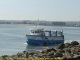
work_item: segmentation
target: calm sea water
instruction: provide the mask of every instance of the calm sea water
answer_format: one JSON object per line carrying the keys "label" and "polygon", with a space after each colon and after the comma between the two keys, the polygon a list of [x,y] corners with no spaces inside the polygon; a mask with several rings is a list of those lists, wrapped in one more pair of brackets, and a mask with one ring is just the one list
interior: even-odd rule
{"label": "calm sea water", "polygon": [[[35,46],[27,45],[26,40],[26,36],[24,35],[29,34],[29,28],[32,28],[34,26],[20,25],[0,25],[0,56],[3,55],[10,55],[15,54],[19,52],[22,52],[24,50],[28,51],[35,50],[39,50],[44,49],[50,47],[54,47],[52,46]],[[80,27],[61,27],[57,26],[59,27],[53,26],[39,26],[42,28],[46,29],[50,30],[48,29],[53,30],[63,30],[65,37],[65,42],[70,42],[74,40],[78,41],[79,43],[80,41]]]}

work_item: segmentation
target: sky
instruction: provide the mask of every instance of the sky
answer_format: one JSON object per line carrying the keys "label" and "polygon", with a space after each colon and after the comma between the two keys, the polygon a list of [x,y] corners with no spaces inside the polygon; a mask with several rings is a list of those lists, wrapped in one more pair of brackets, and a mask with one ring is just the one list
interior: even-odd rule
{"label": "sky", "polygon": [[38,18],[39,15],[39,20],[55,21],[80,21],[80,0],[0,0],[0,20],[37,20]]}

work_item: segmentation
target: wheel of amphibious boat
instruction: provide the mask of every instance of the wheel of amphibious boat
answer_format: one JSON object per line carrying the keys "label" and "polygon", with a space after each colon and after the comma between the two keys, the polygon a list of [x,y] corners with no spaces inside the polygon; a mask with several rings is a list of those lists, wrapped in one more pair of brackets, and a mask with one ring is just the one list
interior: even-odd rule
{"label": "wheel of amphibious boat", "polygon": [[43,46],[46,46],[46,42],[43,42]]}

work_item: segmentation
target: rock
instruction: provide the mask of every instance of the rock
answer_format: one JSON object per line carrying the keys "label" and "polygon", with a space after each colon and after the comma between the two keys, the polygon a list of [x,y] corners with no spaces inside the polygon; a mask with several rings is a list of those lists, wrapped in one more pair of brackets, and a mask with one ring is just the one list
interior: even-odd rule
{"label": "rock", "polygon": [[66,52],[71,53],[71,49],[70,48],[66,48],[65,50],[65,54]]}
{"label": "rock", "polygon": [[43,53],[42,56],[44,58],[46,58],[48,55],[49,54]]}
{"label": "rock", "polygon": [[63,60],[75,60],[75,58],[71,57],[62,57]]}
{"label": "rock", "polygon": [[52,56],[48,56],[45,58],[55,58],[54,55],[50,55]]}
{"label": "rock", "polygon": [[34,52],[30,52],[29,55],[34,55],[35,53]]}
{"label": "rock", "polygon": [[79,47],[72,47],[71,49],[71,53],[74,54],[75,54],[79,55],[80,49]]}
{"label": "rock", "polygon": [[79,59],[80,60],[80,55],[75,55],[74,58],[76,58],[78,60]]}
{"label": "rock", "polygon": [[77,55],[80,55],[80,52],[78,52]]}
{"label": "rock", "polygon": [[56,52],[55,54],[54,52],[54,57],[63,57],[63,54],[60,52]]}
{"label": "rock", "polygon": [[21,53],[17,53],[18,58],[19,57],[22,57],[23,54]]}
{"label": "rock", "polygon": [[71,53],[67,52],[65,52],[64,55],[65,56],[69,58],[71,57]]}
{"label": "rock", "polygon": [[76,59],[72,57],[68,57],[67,60],[76,60]]}
{"label": "rock", "polygon": [[69,43],[65,43],[65,48],[67,48],[72,44]]}
{"label": "rock", "polygon": [[12,58],[16,56],[18,55],[13,55],[15,54],[11,55],[11,59]]}
{"label": "rock", "polygon": [[42,50],[41,53],[47,53],[47,50]]}
{"label": "rock", "polygon": [[72,41],[71,44],[73,47],[74,45],[78,45],[80,44],[76,41]]}
{"label": "rock", "polygon": [[67,60],[67,57],[65,56],[62,57],[63,60]]}
{"label": "rock", "polygon": [[26,58],[26,54],[25,54],[21,56],[24,58]]}
{"label": "rock", "polygon": [[2,58],[5,59],[10,56],[6,55],[3,55]]}
{"label": "rock", "polygon": [[80,45],[76,45],[73,47],[77,47],[80,48]]}
{"label": "rock", "polygon": [[78,46],[77,48],[76,46],[75,51],[80,52],[80,48]]}
{"label": "rock", "polygon": [[54,51],[51,51],[50,53],[49,51],[47,55],[49,56],[53,55],[54,57]]}
{"label": "rock", "polygon": [[57,52],[65,53],[65,51],[61,49],[57,49]]}
{"label": "rock", "polygon": [[23,54],[26,54],[26,51],[23,51]]}
{"label": "rock", "polygon": [[44,54],[39,51],[36,51],[34,55],[38,56],[40,53],[42,54]]}
{"label": "rock", "polygon": [[61,43],[56,47],[58,49],[62,49],[66,46],[62,43]]}
{"label": "rock", "polygon": [[32,55],[29,55],[29,58],[32,58]]}
{"label": "rock", "polygon": [[75,56],[70,54],[70,53],[65,53],[65,55],[61,58],[64,60],[73,60],[73,56]]}
{"label": "rock", "polygon": [[1,57],[8,57],[8,55],[4,55]]}
{"label": "rock", "polygon": [[29,58],[29,54],[30,53],[26,52],[26,58]]}
{"label": "rock", "polygon": [[48,55],[45,53],[41,55],[46,56]]}
{"label": "rock", "polygon": [[43,56],[42,53],[39,53],[37,57],[40,58],[44,57]]}
{"label": "rock", "polygon": [[51,52],[52,51],[56,52],[56,49],[52,48],[47,49],[47,52]]}
{"label": "rock", "polygon": [[77,52],[73,50],[72,52],[71,50],[71,54],[78,54],[78,52]]}

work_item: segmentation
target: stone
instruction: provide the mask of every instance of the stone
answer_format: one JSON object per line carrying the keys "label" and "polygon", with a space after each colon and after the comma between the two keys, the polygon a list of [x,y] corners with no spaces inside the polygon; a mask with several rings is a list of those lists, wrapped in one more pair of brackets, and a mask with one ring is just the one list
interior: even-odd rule
{"label": "stone", "polygon": [[66,47],[65,52],[71,53],[71,49],[69,48],[67,48]]}
{"label": "stone", "polygon": [[54,51],[51,51],[50,53],[49,51],[47,55],[49,56],[53,55],[54,57]]}
{"label": "stone", "polygon": [[58,44],[59,45],[55,48],[59,49],[62,49],[66,46],[62,43]]}
{"label": "stone", "polygon": [[47,49],[47,52],[55,51],[56,53],[56,49],[52,48],[48,48],[50,49]]}
{"label": "stone", "polygon": [[17,53],[18,58],[19,57],[22,57],[23,53]]}
{"label": "stone", "polygon": [[35,53],[34,52],[30,52],[29,55],[34,55]]}
{"label": "stone", "polygon": [[23,54],[26,54],[26,51],[23,51]]}
{"label": "stone", "polygon": [[44,57],[43,56],[42,53],[39,53],[37,57],[40,58]]}
{"label": "stone", "polygon": [[56,52],[55,54],[54,52],[54,57],[63,57],[63,54],[60,52]]}
{"label": "stone", "polygon": [[72,44],[69,43],[65,43],[65,48],[67,48]]}
{"label": "stone", "polygon": [[73,47],[74,45],[78,45],[80,44],[76,41],[72,41],[71,44]]}
{"label": "stone", "polygon": [[57,52],[65,53],[66,52],[62,49],[57,49]]}
{"label": "stone", "polygon": [[41,53],[46,53],[48,51],[46,50],[42,50]]}
{"label": "stone", "polygon": [[64,55],[65,56],[68,58],[72,57],[71,56],[71,53],[67,52],[65,52]]}
{"label": "stone", "polygon": [[78,60],[79,59],[80,60],[80,55],[75,55],[74,58],[76,58]]}

